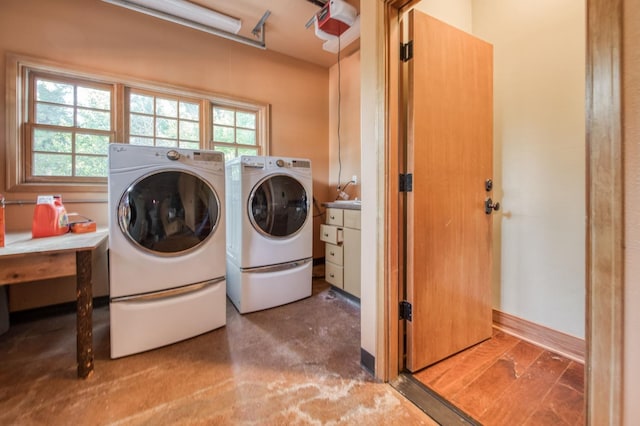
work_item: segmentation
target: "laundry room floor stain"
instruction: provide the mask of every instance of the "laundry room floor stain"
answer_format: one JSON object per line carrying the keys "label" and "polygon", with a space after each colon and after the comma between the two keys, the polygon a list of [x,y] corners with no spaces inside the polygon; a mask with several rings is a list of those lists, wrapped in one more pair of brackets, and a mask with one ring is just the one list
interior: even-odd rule
{"label": "laundry room floor stain", "polygon": [[268,310],[242,315],[227,301],[227,326],[189,340],[151,351],[114,360],[109,359],[109,314],[107,306],[94,310],[95,373],[87,380],[76,380],[75,361],[75,314],[68,314],[12,325],[9,331],[0,337],[0,424],[97,425],[109,424],[122,425],[214,424],[219,425],[378,425],[437,424],[387,384],[377,381],[360,367],[360,306],[331,288],[324,280],[316,279],[313,286],[313,295],[304,300]]}

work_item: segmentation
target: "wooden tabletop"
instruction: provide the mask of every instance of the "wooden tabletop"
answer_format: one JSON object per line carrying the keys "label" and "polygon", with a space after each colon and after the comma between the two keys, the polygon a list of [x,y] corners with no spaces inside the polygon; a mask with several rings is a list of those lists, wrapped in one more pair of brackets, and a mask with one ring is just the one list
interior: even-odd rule
{"label": "wooden tabletop", "polygon": [[6,257],[22,256],[37,253],[52,253],[83,250],[91,250],[96,248],[102,244],[108,237],[108,229],[98,229],[97,231],[85,233],[68,233],[58,236],[39,238],[32,238],[31,232],[7,233],[5,239],[5,247],[0,248],[0,257]]}

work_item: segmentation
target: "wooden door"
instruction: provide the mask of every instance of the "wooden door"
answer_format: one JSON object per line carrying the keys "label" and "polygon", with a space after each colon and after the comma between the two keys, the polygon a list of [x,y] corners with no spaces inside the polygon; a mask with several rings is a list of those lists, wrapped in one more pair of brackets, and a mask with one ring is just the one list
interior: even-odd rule
{"label": "wooden door", "polygon": [[486,180],[492,177],[492,45],[417,11],[411,11],[408,16],[409,38],[412,42],[413,57],[407,61],[407,132],[406,171],[413,177],[413,190],[406,194],[406,299],[412,306],[412,319],[406,321],[406,369],[416,371],[490,337],[492,329],[491,294],[491,277],[492,215],[485,213],[485,200],[492,195],[485,187]]}

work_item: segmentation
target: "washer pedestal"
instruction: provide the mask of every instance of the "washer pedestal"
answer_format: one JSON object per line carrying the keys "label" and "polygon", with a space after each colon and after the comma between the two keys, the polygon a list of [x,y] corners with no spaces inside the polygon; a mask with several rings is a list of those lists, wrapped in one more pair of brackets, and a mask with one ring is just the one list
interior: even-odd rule
{"label": "washer pedestal", "polygon": [[241,269],[231,262],[227,260],[227,295],[238,311],[242,314],[279,306],[311,296],[312,292],[312,258],[292,262],[264,267],[245,269]]}

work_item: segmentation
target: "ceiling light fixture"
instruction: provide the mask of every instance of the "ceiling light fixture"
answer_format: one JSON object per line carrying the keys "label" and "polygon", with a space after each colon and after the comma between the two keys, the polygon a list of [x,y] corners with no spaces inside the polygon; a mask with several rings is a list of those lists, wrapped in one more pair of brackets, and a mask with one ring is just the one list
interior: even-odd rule
{"label": "ceiling light fixture", "polygon": [[263,49],[267,48],[264,39],[264,24],[270,12],[266,12],[253,30],[254,34],[260,34],[260,40],[255,40],[238,35],[242,25],[241,20],[189,2],[185,0],[102,0],[105,2],[152,16],[228,39]]}

